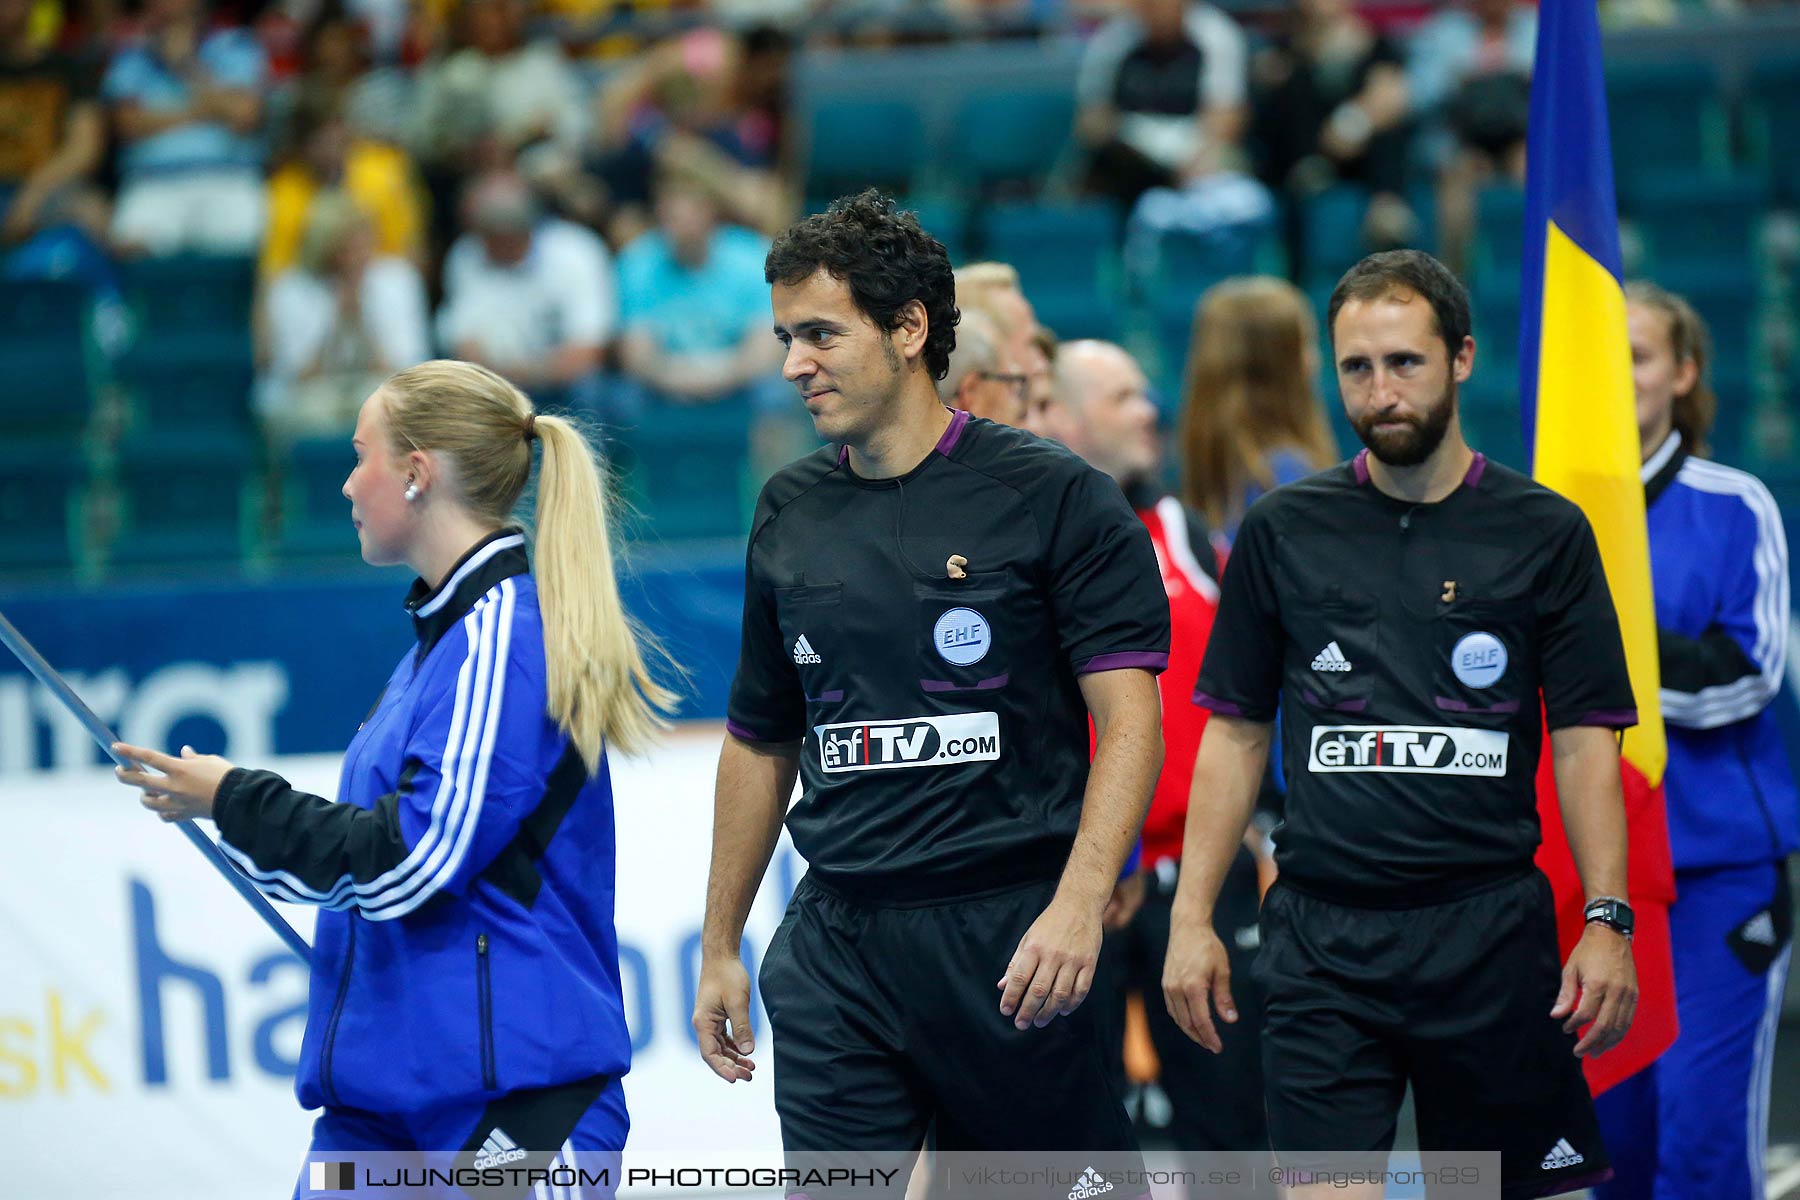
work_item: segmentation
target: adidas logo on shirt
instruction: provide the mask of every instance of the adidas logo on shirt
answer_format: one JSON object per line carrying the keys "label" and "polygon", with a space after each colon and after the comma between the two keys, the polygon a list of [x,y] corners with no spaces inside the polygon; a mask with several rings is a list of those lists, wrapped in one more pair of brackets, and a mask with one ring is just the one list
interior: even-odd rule
{"label": "adidas logo on shirt", "polygon": [[510,1163],[526,1157],[528,1152],[521,1148],[502,1130],[496,1127],[489,1135],[473,1160],[473,1167],[478,1170]]}
{"label": "adidas logo on shirt", "polygon": [[1353,669],[1352,664],[1347,659],[1334,639],[1321,651],[1316,655],[1311,664],[1313,670],[1323,672],[1348,672]]}
{"label": "adidas logo on shirt", "polygon": [[1084,1171],[1068,1194],[1069,1200],[1086,1200],[1114,1190],[1114,1185],[1089,1167]]}
{"label": "adidas logo on shirt", "polygon": [[813,648],[803,633],[794,644],[792,655],[794,663],[798,665],[819,665],[822,661],[821,657]]}
{"label": "adidas logo on shirt", "polygon": [[1584,1156],[1574,1150],[1565,1137],[1559,1140],[1551,1149],[1540,1164],[1542,1170],[1554,1170],[1578,1165],[1585,1161]]}

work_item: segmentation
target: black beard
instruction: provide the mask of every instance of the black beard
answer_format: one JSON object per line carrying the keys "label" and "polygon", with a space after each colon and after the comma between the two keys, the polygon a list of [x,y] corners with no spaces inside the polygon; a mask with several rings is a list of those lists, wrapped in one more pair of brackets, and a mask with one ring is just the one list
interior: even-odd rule
{"label": "black beard", "polygon": [[1378,419],[1372,415],[1353,425],[1358,437],[1376,458],[1390,467],[1410,467],[1420,465],[1436,451],[1447,432],[1449,421],[1455,410],[1456,384],[1451,382],[1436,405],[1420,420],[1409,420],[1405,430],[1398,432],[1376,433],[1374,429]]}

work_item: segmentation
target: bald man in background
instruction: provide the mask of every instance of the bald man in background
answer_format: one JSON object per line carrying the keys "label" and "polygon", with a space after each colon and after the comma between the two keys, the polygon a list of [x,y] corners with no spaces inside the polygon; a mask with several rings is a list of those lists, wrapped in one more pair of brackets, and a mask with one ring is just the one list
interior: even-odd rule
{"label": "bald man in background", "polygon": [[1118,480],[1128,493],[1142,492],[1133,500],[1144,499],[1153,507],[1162,495],[1156,483],[1162,461],[1157,409],[1150,399],[1147,379],[1133,357],[1117,344],[1095,340],[1077,340],[1058,347],[1052,394],[1062,410],[1066,444],[1091,464]]}
{"label": "bald man in background", "polygon": [[[1218,567],[1203,520],[1162,487],[1158,417],[1144,373],[1129,353],[1108,341],[1081,340],[1058,346],[1054,367],[1054,420],[1069,448],[1118,481],[1152,539],[1170,607],[1172,633],[1169,669],[1160,677],[1165,758],[1142,834],[1145,900],[1128,926],[1108,935],[1093,996],[1114,1028],[1112,1044],[1123,1046],[1126,994],[1135,989],[1145,998],[1145,1015],[1161,1067],[1160,1084],[1172,1107],[1168,1134],[1183,1152],[1267,1150],[1259,1044],[1260,1010],[1248,972],[1256,947],[1259,896],[1257,860],[1247,847],[1234,862],[1215,913],[1216,927],[1231,956],[1234,985],[1245,980],[1238,1023],[1220,1027],[1225,1051],[1215,1057],[1184,1036],[1161,1001],[1161,975],[1180,860],[1193,761],[1208,714],[1190,701],[1218,601]],[[1257,1197],[1275,1194],[1260,1171],[1241,1191],[1208,1191],[1208,1196]]]}

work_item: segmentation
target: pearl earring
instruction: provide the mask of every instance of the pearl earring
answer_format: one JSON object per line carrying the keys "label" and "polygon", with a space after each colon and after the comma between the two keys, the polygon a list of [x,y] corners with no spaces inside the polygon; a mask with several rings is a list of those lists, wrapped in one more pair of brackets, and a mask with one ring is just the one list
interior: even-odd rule
{"label": "pearl earring", "polygon": [[408,501],[416,501],[419,497],[420,493],[417,484],[410,481],[404,493],[404,498]]}

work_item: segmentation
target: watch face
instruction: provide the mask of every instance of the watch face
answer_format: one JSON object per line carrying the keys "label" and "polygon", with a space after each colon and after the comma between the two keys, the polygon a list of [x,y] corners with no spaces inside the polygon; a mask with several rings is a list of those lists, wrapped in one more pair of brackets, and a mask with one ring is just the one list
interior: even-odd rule
{"label": "watch face", "polygon": [[1590,905],[1584,912],[1585,919],[1589,921],[1598,921],[1622,932],[1630,933],[1634,926],[1633,913],[1629,907],[1616,901],[1605,901]]}

